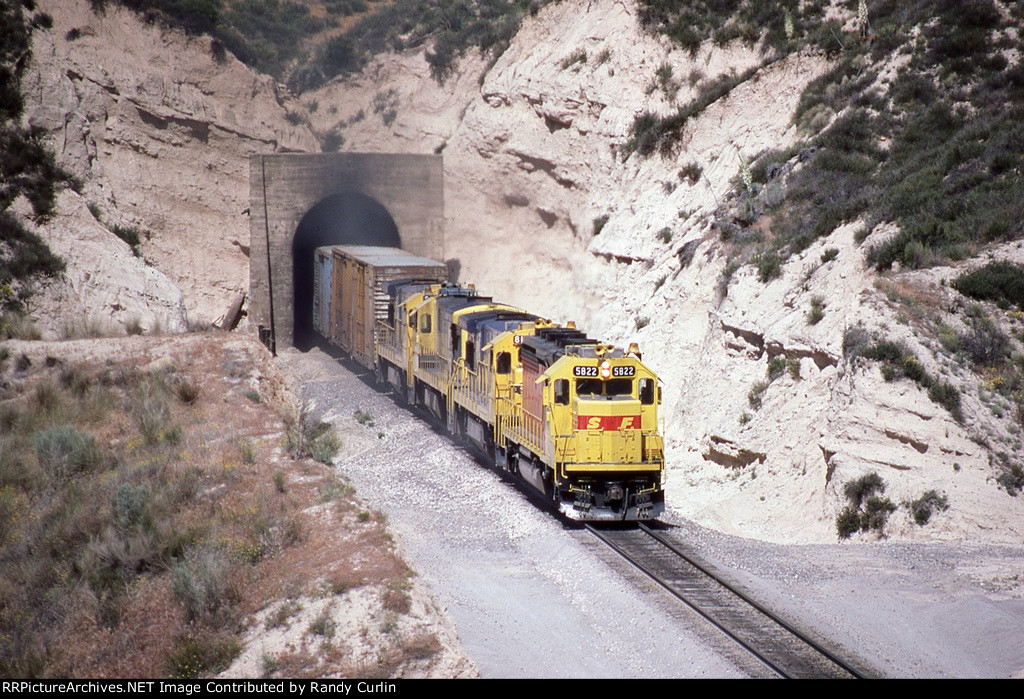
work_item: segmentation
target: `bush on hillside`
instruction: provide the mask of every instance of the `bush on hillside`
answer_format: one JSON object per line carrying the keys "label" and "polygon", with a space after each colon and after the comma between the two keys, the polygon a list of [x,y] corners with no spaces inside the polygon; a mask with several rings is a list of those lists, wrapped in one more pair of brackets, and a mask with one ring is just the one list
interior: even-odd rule
{"label": "bush on hillside", "polygon": [[962,273],[951,283],[952,287],[961,293],[974,299],[993,302],[1003,308],[1012,305],[1024,310],[1024,266],[1010,262],[995,261],[972,271]]}

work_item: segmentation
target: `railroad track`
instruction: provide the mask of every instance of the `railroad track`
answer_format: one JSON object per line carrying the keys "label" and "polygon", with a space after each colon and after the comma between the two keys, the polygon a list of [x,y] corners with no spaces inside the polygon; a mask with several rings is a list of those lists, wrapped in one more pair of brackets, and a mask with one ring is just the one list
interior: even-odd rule
{"label": "railroad track", "polygon": [[702,566],[660,534],[641,523],[638,529],[622,530],[602,530],[586,524],[586,529],[623,558],[703,617],[753,656],[774,673],[783,678],[863,678],[862,674],[798,631]]}

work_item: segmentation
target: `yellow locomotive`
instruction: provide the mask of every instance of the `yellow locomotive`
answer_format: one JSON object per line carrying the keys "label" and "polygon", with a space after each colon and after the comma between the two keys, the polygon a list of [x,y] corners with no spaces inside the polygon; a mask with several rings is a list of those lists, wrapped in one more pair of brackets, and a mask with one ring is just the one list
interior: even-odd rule
{"label": "yellow locomotive", "polygon": [[518,476],[551,499],[565,516],[579,520],[643,520],[656,518],[664,511],[664,448],[658,424],[660,389],[656,375],[643,364],[636,344],[624,351],[589,338],[571,323],[563,327],[478,293],[474,287],[447,284],[447,266],[397,249],[362,246],[328,246],[315,250],[314,328],[413,404],[425,407],[457,438],[471,442],[499,467]]}

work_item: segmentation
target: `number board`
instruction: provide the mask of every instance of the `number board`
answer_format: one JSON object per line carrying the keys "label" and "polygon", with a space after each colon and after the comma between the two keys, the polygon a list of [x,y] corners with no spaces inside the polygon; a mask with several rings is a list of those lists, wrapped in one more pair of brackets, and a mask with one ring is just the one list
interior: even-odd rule
{"label": "number board", "polygon": [[[595,378],[599,376],[599,366],[575,365],[573,371],[573,376],[579,377]],[[627,377],[633,377],[635,374],[635,367],[631,365],[621,365],[612,367],[611,375],[616,378]]]}

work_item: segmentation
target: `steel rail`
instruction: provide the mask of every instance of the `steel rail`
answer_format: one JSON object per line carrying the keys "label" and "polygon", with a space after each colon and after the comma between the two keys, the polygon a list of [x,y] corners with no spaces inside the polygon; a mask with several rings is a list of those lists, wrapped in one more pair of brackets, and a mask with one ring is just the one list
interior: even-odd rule
{"label": "steel rail", "polygon": [[590,524],[585,524],[583,527],[622,558],[675,597],[747,651],[768,668],[782,678],[790,678],[785,671],[778,667],[726,627],[685,597],[670,584],[633,557],[621,547],[611,541]]}
{"label": "steel rail", "polygon": [[[819,663],[826,661],[833,670],[837,668],[851,678],[863,678],[862,674],[807,637],[760,604],[694,560],[667,539],[641,523],[638,529],[645,534],[644,540],[653,540],[657,548],[671,553],[671,560],[681,561],[698,574],[688,582],[686,576],[670,583],[675,574],[664,567],[672,564],[668,558],[643,545],[632,552],[621,542],[617,542],[588,523],[585,528],[618,555],[702,617],[774,673],[784,679],[799,676],[819,676],[813,667],[814,659]],[[751,609],[772,623],[762,627],[769,648],[776,653],[776,660],[768,656],[763,641],[758,649],[756,640],[746,639],[739,634],[744,633],[749,637],[753,629],[755,639],[760,635],[756,622],[751,626],[753,616],[743,614],[742,609]],[[713,589],[722,589],[728,594],[716,602]],[[713,585],[709,588],[699,580],[711,581]],[[733,626],[729,627],[729,615],[739,613],[732,618]],[[641,560],[644,556],[648,557],[648,565]],[[807,649],[811,650],[817,655],[807,655]],[[662,568],[661,575],[652,568]],[[641,549],[646,551],[643,555],[637,556]],[[702,602],[700,597],[712,595]],[[743,603],[737,608],[735,599]],[[825,670],[824,675],[833,674]],[[773,629],[776,636],[771,638]]]}
{"label": "steel rail", "polygon": [[768,609],[700,564],[669,541],[646,525],[641,523],[639,528],[697,570],[718,583],[724,588],[764,615],[838,667],[858,679],[865,678],[861,673],[837,657],[818,643],[791,626]]}

